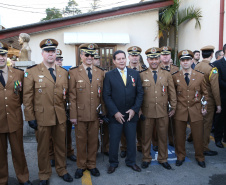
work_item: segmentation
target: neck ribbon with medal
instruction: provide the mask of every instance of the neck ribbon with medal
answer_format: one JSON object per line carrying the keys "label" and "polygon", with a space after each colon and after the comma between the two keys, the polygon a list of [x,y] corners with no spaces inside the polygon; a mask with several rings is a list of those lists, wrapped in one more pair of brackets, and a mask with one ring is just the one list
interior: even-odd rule
{"label": "neck ribbon with medal", "polygon": [[22,82],[21,82],[17,80],[17,81],[14,82],[14,93],[18,95],[20,91],[21,93],[22,90]]}

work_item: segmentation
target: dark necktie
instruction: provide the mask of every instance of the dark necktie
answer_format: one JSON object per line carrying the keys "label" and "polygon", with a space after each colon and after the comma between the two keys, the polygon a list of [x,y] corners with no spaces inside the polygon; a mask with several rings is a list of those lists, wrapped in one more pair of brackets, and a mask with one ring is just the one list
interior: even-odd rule
{"label": "dark necktie", "polygon": [[1,69],[0,72],[0,81],[4,88],[5,86],[5,81],[3,77],[3,73],[2,75],[3,71]]}
{"label": "dark necktie", "polygon": [[135,67],[132,69],[137,70],[137,68]]}
{"label": "dark necktie", "polygon": [[169,70],[169,66],[165,66],[165,69],[168,70]]}
{"label": "dark necktie", "polygon": [[157,71],[153,71],[154,74],[153,77],[156,85],[157,77]]}
{"label": "dark necktie", "polygon": [[55,83],[56,81],[56,77],[53,72],[55,70],[52,68],[47,69],[49,70],[52,77],[54,81]]}
{"label": "dark necktie", "polygon": [[92,81],[92,75],[90,71],[92,69],[89,67],[87,67],[88,73],[88,77],[90,81],[91,84]]}
{"label": "dark necktie", "polygon": [[188,85],[189,85],[189,81],[190,81],[188,76],[189,74],[190,73],[185,73],[185,80],[187,84]]}

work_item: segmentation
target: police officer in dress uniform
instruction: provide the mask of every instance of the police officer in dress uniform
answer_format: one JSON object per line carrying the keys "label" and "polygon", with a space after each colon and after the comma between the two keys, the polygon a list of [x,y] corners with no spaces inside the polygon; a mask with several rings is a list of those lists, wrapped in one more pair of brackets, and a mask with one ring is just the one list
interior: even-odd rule
{"label": "police officer in dress uniform", "polygon": [[177,105],[176,112],[174,117],[175,121],[175,150],[177,157],[176,166],[181,166],[185,159],[186,153],[185,147],[187,122],[190,121],[191,130],[193,137],[195,152],[195,157],[197,161],[199,166],[205,168],[205,164],[203,152],[203,117],[207,112],[206,110],[207,106],[201,105],[201,99],[204,95],[205,101],[207,101],[208,93],[206,89],[206,84],[203,73],[198,71],[192,70],[191,66],[192,62],[193,53],[189,50],[183,50],[178,53],[178,56],[182,70],[178,71],[173,74],[173,78],[176,90],[177,96]]}
{"label": "police officer in dress uniform", "polygon": [[[102,152],[107,156],[109,156],[109,135],[108,124],[106,123],[102,123],[103,125],[103,141],[101,141],[103,146],[103,151],[100,152]],[[93,65],[98,67],[104,70],[105,74],[107,71],[107,70],[103,68],[100,67],[100,56],[97,54],[94,55]],[[98,142],[98,149],[99,147],[99,140]],[[102,140],[102,137],[101,138]],[[101,149],[102,151],[102,148]]]}
{"label": "police officer in dress uniform", "polygon": [[[146,65],[143,64],[142,66],[140,63],[140,54],[142,51],[142,49],[140,47],[136,46],[132,46],[127,49],[129,61],[129,65],[126,67],[133,69],[137,71],[140,71],[147,68]],[[142,152],[142,137],[141,124],[142,120],[140,118],[137,124],[137,151]],[[126,148],[127,150],[126,144],[126,140],[125,135],[126,134],[122,133],[121,141],[121,145],[120,148],[121,152],[120,154],[121,158],[125,158],[126,156]],[[144,117],[140,117],[143,118],[144,120]]]}
{"label": "police officer in dress uniform", "polygon": [[0,103],[0,139],[0,184],[3,185],[8,184],[8,161],[7,157],[8,139],[10,144],[15,172],[18,180],[21,185],[31,185],[31,182],[29,180],[29,174],[27,164],[24,153],[23,140],[23,121],[22,114],[21,105],[23,101],[22,97],[23,95],[23,78],[24,72],[20,69],[7,66],[7,60],[8,46],[4,43],[0,42]]}
{"label": "police officer in dress uniform", "polygon": [[[140,73],[142,84],[144,92],[144,96],[143,103],[141,108],[142,112],[146,118],[142,125],[142,136],[143,140],[142,145],[143,158],[141,168],[147,168],[151,162],[152,158],[150,154],[151,143],[154,126],[156,126],[156,130],[158,134],[158,161],[163,167],[167,169],[171,169],[171,166],[167,163],[168,154],[167,141],[167,137],[169,117],[173,116],[175,112],[176,106],[176,94],[174,85],[172,77],[168,70],[159,67],[160,62],[159,59],[161,49],[155,47],[148,49],[145,53],[147,56],[147,60],[149,64],[149,69],[144,70]],[[168,114],[168,103],[169,101],[171,106],[171,110]]]}
{"label": "police officer in dress uniform", "polygon": [[221,112],[221,103],[219,85],[218,76],[218,72],[217,68],[213,66],[214,65],[209,62],[212,60],[214,52],[215,47],[210,45],[200,48],[203,59],[203,60],[195,66],[195,69],[204,73],[204,77],[206,82],[206,86],[208,93],[208,106],[207,110],[208,114],[207,114],[203,117],[204,131],[204,139],[203,137],[204,144],[203,142],[204,150],[204,155],[209,156],[213,156],[219,154],[215,151],[211,151],[208,146],[210,141],[210,135],[212,127],[212,123],[214,114],[215,108],[217,108],[216,114]]}
{"label": "police officer in dress uniform", "polygon": [[100,103],[104,108],[102,98],[102,93],[104,74],[104,70],[97,67],[92,64],[96,50],[98,46],[95,44],[83,44],[79,46],[80,50],[80,56],[82,61],[81,65],[70,69],[69,73],[70,77],[69,82],[69,90],[70,112],[70,118],[71,122],[75,125],[76,138],[77,156],[77,169],[75,173],[75,178],[81,178],[83,175],[83,173],[86,169],[90,171],[92,176],[100,176],[100,172],[96,167],[96,157],[98,145],[98,138],[99,124],[98,115],[96,109]]}
{"label": "police officer in dress uniform", "polygon": [[25,74],[24,83],[24,96],[23,96],[25,108],[25,118],[31,128],[37,129],[37,136],[38,146],[37,150],[38,154],[38,159],[39,173],[40,185],[44,185],[48,184],[48,180],[50,177],[52,172],[50,163],[49,152],[49,140],[51,136],[54,144],[55,157],[56,163],[55,167],[58,175],[63,178],[64,181],[71,182],[74,180],[67,171],[66,168],[65,154],[66,150],[65,145],[66,121],[66,114],[65,110],[66,102],[66,97],[68,89],[68,72],[63,68],[59,66],[55,65],[57,41],[53,39],[45,39],[40,42],[40,47],[42,50],[42,55],[43,59],[42,63],[28,67]]}
{"label": "police officer in dress uniform", "polygon": [[[74,149],[72,147],[72,139],[71,137],[72,125],[69,118],[69,112],[68,108],[66,108],[67,122],[66,121],[67,129],[66,135],[67,139],[67,148],[66,146],[67,151],[66,155],[68,156],[66,157],[72,161],[76,161],[77,159],[75,155],[74,154]],[[54,149],[53,140],[52,142],[52,137],[50,137],[50,146],[49,150],[50,160],[51,166],[54,167],[55,165]],[[62,51],[60,49],[56,49],[56,59],[55,64],[59,66],[62,66],[63,64],[63,60]]]}

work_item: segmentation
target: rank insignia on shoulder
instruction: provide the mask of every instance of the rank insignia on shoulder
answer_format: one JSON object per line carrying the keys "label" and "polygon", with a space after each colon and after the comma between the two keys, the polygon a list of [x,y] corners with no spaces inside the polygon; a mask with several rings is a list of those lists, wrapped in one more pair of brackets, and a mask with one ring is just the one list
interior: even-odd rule
{"label": "rank insignia on shoulder", "polygon": [[25,70],[15,67],[12,68],[23,71]]}
{"label": "rank insignia on shoulder", "polygon": [[171,71],[165,68],[161,67],[162,70],[165,70],[169,72]]}
{"label": "rank insignia on shoulder", "polygon": [[173,75],[179,72],[180,71],[177,71],[173,73],[171,74]]}
{"label": "rank insignia on shoulder", "polygon": [[142,70],[138,73],[141,73],[147,70],[148,68]]}
{"label": "rank insignia on shoulder", "polygon": [[64,67],[60,66],[59,67],[65,70],[66,71],[67,71]]}
{"label": "rank insignia on shoulder", "polygon": [[202,74],[204,74],[204,73],[198,70],[194,70]]}
{"label": "rank insignia on shoulder", "polygon": [[94,66],[102,70],[103,72],[104,70],[104,69],[98,66]]}
{"label": "rank insignia on shoulder", "polygon": [[28,77],[28,72],[25,72],[24,77]]}
{"label": "rank insignia on shoulder", "polygon": [[30,69],[38,65],[37,64],[27,67],[27,69]]}
{"label": "rank insignia on shoulder", "polygon": [[70,70],[80,67],[78,66],[74,66],[76,67],[72,67],[68,70]]}
{"label": "rank insignia on shoulder", "polygon": [[215,66],[211,63],[208,64],[212,67],[213,67]]}

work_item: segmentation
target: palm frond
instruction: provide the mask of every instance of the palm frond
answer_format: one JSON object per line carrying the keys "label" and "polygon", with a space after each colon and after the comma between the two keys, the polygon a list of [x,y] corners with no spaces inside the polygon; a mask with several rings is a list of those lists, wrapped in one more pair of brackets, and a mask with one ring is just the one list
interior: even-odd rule
{"label": "palm frond", "polygon": [[178,17],[178,25],[179,25],[184,22],[191,21],[189,20],[195,19],[196,21],[195,28],[198,28],[198,26],[201,30],[201,24],[200,22],[202,15],[201,9],[199,8],[195,9],[192,5],[192,7],[189,7],[179,12]]}

